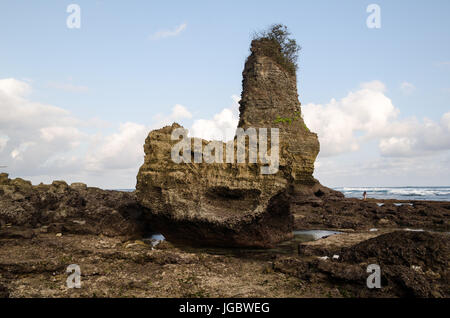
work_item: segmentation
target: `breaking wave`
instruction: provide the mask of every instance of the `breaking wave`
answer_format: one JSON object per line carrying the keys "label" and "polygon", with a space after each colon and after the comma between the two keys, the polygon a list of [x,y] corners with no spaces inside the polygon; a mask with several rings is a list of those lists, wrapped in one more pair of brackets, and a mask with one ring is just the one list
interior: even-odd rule
{"label": "breaking wave", "polygon": [[411,200],[425,200],[446,201],[450,201],[450,187],[339,187],[334,189],[340,191],[347,197],[362,198],[364,190],[369,198],[386,199]]}

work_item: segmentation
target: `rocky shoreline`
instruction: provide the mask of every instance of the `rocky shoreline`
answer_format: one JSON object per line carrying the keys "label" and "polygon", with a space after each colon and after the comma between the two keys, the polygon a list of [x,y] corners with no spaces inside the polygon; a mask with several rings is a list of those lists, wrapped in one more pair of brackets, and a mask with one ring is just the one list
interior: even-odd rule
{"label": "rocky shoreline", "polygon": [[[154,247],[141,240],[129,240],[123,237],[109,237],[101,235],[64,234],[60,236],[51,233],[41,233],[31,238],[0,238],[0,292],[2,297],[340,297],[450,297],[448,263],[448,235],[424,232],[386,231],[385,234],[375,233],[345,233],[310,242],[299,244],[299,253],[290,255],[276,252],[232,251],[228,254],[199,249],[193,250],[163,242]],[[370,289],[366,287],[367,265],[373,263],[381,265],[381,289]],[[78,264],[81,269],[81,288],[69,289],[66,284],[67,276],[66,269],[69,264]]]}
{"label": "rocky shoreline", "polygon": [[337,229],[368,230],[374,228],[405,228],[450,232],[450,202],[446,201],[417,201],[369,199],[363,200],[352,198],[348,198],[325,195],[319,197],[315,196],[308,197],[303,200],[295,200],[291,202],[291,210],[294,216],[295,229]]}
{"label": "rocky shoreline", "polygon": [[[408,297],[450,297],[449,256],[450,202],[442,202],[348,199],[341,193],[325,187],[313,177],[314,163],[320,149],[318,138],[304,123],[297,91],[296,63],[285,53],[286,43],[296,43],[276,26],[271,32],[253,41],[244,67],[238,131],[258,132],[259,150],[245,142],[246,134],[237,136],[227,144],[192,138],[182,142],[186,149],[175,148],[174,131],[184,129],[176,123],[150,132],[144,144],[145,159],[137,175],[136,192],[127,192],[103,190],[80,183],[67,184],[63,181],[33,186],[29,181],[0,174],[0,297]],[[333,230],[340,233],[316,240],[310,239],[297,240],[295,230]],[[69,288],[66,284],[68,265],[77,264],[81,273],[81,288]],[[374,288],[367,283],[369,265],[380,268],[381,283]],[[152,233],[162,233],[168,240],[155,245],[148,238]],[[233,160],[208,162],[194,159],[221,157],[222,151]],[[247,161],[235,163],[234,156],[240,149]],[[177,154],[183,153],[183,160],[173,160],[172,153]]]}
{"label": "rocky shoreline", "polygon": [[[82,183],[74,183],[70,185],[63,181],[55,181],[49,185],[42,184],[34,186],[29,181],[19,178],[9,179],[7,173],[0,173],[0,225],[3,230],[0,235],[5,238],[12,237],[20,237],[29,238],[38,232],[105,235],[110,236],[141,236],[150,231],[147,218],[148,210],[137,202],[134,192],[127,192],[104,190],[86,185]],[[22,229],[21,233],[12,231],[10,226]]]}
{"label": "rocky shoreline", "polygon": [[[437,202],[415,201],[401,206],[390,200],[384,200],[385,208],[370,200],[320,197],[320,201],[298,204],[294,214],[296,229],[335,229],[342,233],[317,240],[294,243],[297,248],[292,254],[277,250],[221,249],[191,248],[165,241],[153,247],[145,238],[152,232],[151,227],[145,220],[145,209],[134,200],[134,193],[107,191],[78,184],[68,186],[63,182],[55,182],[51,185],[34,186],[21,179],[9,179],[3,173],[0,185],[0,296],[5,297],[408,297],[450,297],[449,248],[449,202]],[[380,264],[382,289],[366,288],[367,264]],[[68,289],[66,267],[71,264],[78,264],[81,269],[82,289]],[[405,231],[405,228],[435,230],[431,232]]]}

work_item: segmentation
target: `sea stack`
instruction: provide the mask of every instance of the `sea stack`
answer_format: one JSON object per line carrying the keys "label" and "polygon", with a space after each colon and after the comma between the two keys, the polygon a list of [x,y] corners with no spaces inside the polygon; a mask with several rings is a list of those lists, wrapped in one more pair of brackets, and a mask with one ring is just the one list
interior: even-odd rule
{"label": "sea stack", "polygon": [[[136,191],[137,197],[141,204],[149,209],[152,228],[162,233],[169,241],[197,245],[237,247],[270,247],[281,241],[292,238],[293,216],[290,209],[292,197],[298,195],[300,189],[302,193],[312,194],[320,184],[313,178],[314,162],[319,150],[319,142],[316,134],[309,131],[302,118],[300,104],[298,98],[295,68],[288,67],[274,57],[270,50],[282,50],[276,42],[265,39],[258,39],[251,42],[251,53],[246,62],[243,73],[243,88],[240,104],[240,118],[238,127],[248,130],[250,128],[267,128],[269,137],[267,144],[271,145],[271,128],[279,128],[279,166],[275,174],[262,174],[260,156],[256,163],[222,163],[194,162],[195,155],[202,151],[195,144],[205,147],[209,141],[201,140],[191,141],[192,150],[191,163],[175,163],[171,158],[171,151],[178,140],[172,140],[171,135],[174,129],[181,128],[177,123],[150,132],[144,144],[145,160],[138,173]],[[246,154],[248,160],[249,143],[247,139]],[[220,141],[220,146],[226,151],[226,144]],[[237,137],[233,142],[236,150]]]}

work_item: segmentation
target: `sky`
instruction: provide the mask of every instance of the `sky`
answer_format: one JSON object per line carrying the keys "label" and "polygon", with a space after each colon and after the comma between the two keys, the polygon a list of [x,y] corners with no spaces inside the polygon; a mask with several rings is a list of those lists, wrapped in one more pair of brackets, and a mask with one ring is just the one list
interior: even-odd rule
{"label": "sky", "polygon": [[[0,167],[12,177],[30,179],[34,184],[63,180],[111,189],[134,188],[138,169],[143,161],[143,144],[148,132],[175,121],[190,129],[190,135],[211,139],[227,139],[237,124],[243,68],[253,33],[276,23],[285,24],[302,48],[298,59],[297,85],[305,122],[319,137],[321,151],[316,162],[314,176],[324,185],[334,187],[369,186],[449,186],[450,182],[450,9],[449,0],[418,1],[333,1],[267,1],[263,0],[219,1],[24,1],[2,0],[0,4]],[[375,12],[366,10],[371,3],[379,6],[379,28],[368,28],[367,19]],[[66,9],[75,3],[80,10],[79,29],[73,16],[76,11]]]}

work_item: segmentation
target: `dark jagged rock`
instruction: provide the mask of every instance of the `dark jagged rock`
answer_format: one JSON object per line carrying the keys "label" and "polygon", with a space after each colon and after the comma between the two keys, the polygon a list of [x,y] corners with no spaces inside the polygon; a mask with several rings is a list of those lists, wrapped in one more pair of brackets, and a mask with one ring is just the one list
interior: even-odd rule
{"label": "dark jagged rock", "polygon": [[[317,242],[316,247],[310,250],[309,257],[305,258],[303,254],[298,257],[280,257],[272,264],[275,270],[301,279],[313,283],[324,283],[337,286],[342,296],[347,297],[450,297],[450,273],[449,269],[450,253],[450,236],[445,234],[422,232],[396,231],[376,236],[369,239],[364,239],[364,235],[359,234],[362,238],[361,242],[345,247],[338,247],[325,239],[323,243]],[[369,264],[376,264],[380,266],[381,278],[381,288],[369,289],[366,284],[366,280],[370,273],[366,273]],[[334,241],[346,244],[345,233],[342,239],[336,237]],[[337,260],[330,257],[334,255],[338,255]],[[315,258],[311,256],[319,256],[323,258]],[[324,256],[329,256],[325,260]]]}
{"label": "dark jagged rock", "polygon": [[394,200],[378,200],[372,199],[367,201],[351,198],[344,198],[336,197],[332,192],[331,197],[329,194],[314,198],[314,195],[304,196],[296,196],[291,201],[291,210],[295,217],[295,228],[300,229],[351,229],[358,230],[374,228],[405,228],[450,231],[450,213],[447,202],[416,201],[399,203]]}
{"label": "dark jagged rock", "polygon": [[450,261],[450,237],[446,234],[421,232],[397,231],[373,238],[343,250],[341,259],[342,263],[361,264],[377,264],[381,267],[382,281],[385,289],[389,290],[399,297],[449,297],[450,273],[449,269]]}
{"label": "dark jagged rock", "polygon": [[36,228],[49,232],[83,234],[126,235],[138,236],[149,231],[148,222],[145,218],[147,209],[139,205],[133,193],[104,190],[87,186],[81,183],[75,183],[69,186],[65,181],[55,181],[50,185],[41,184],[34,187],[31,182],[18,178],[10,180],[7,174],[3,173],[0,176],[0,237],[19,238],[31,238],[35,233],[29,229]]}
{"label": "dark jagged rock", "polygon": [[9,293],[8,288],[0,283],[0,298],[7,298],[9,297]]}
{"label": "dark jagged rock", "polygon": [[422,267],[423,271],[431,270],[439,272],[447,271],[450,267],[450,238],[447,234],[443,234],[424,232],[400,231],[396,231],[367,240],[344,250],[342,254],[342,261],[347,262],[359,263],[366,261],[373,261],[381,265],[397,265],[409,267],[416,266]]}

